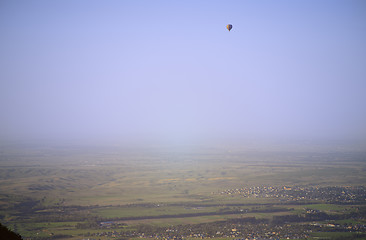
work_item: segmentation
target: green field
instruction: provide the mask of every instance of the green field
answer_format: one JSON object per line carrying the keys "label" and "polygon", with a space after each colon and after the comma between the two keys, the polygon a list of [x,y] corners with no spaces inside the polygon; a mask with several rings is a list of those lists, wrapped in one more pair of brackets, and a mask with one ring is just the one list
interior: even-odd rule
{"label": "green field", "polygon": [[[250,217],[271,221],[275,216],[298,215],[306,214],[306,208],[327,214],[348,214],[365,205],[358,203],[344,205],[327,202],[323,199],[315,199],[298,198],[257,193],[246,196],[234,189],[247,189],[253,187],[264,188],[271,187],[282,190],[286,188],[343,187],[347,190],[359,186],[366,186],[366,168],[365,153],[358,152],[301,151],[297,150],[285,151],[257,151],[238,148],[225,149],[219,148],[181,150],[177,149],[94,149],[86,151],[65,149],[3,148],[1,152],[0,171],[0,221],[23,236],[37,239],[41,237],[53,237],[63,234],[65,239],[78,239],[78,237],[102,231],[93,225],[105,221],[119,221],[122,225],[115,228],[111,227],[107,231],[128,231],[141,224],[158,227],[164,227],[188,224],[202,224]],[[108,239],[108,236],[99,236],[100,239]]]}

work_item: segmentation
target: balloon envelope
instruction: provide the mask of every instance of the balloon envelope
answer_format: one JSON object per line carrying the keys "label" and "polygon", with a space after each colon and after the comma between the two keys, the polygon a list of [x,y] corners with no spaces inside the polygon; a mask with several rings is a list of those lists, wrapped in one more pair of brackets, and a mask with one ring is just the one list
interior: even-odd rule
{"label": "balloon envelope", "polygon": [[232,25],[230,24],[229,24],[225,27],[230,31],[232,29]]}

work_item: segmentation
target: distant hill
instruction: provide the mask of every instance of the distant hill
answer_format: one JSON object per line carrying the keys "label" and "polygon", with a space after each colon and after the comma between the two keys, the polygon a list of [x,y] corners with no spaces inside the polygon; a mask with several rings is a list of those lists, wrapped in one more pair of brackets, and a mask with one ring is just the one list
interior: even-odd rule
{"label": "distant hill", "polygon": [[7,228],[8,227],[4,226],[0,223],[0,240],[22,240],[22,238],[19,234],[15,233]]}

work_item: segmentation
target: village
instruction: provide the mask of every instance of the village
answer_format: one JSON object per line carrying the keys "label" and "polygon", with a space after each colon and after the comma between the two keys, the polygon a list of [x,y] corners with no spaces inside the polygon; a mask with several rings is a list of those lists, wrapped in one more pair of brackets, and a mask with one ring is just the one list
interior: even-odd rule
{"label": "village", "polygon": [[266,220],[252,218],[231,220],[223,222],[218,222],[202,224],[184,225],[180,225],[172,227],[166,227],[156,228],[146,225],[139,225],[135,231],[107,231],[87,235],[91,239],[101,237],[111,237],[120,239],[135,238],[164,239],[190,239],[194,238],[199,239],[228,238],[254,240],[263,239],[304,239],[308,238],[312,232],[343,232],[354,233],[364,237],[366,236],[366,224],[351,224],[347,223],[341,224],[337,224],[331,221],[325,223],[319,222],[275,224]]}
{"label": "village", "polygon": [[276,198],[282,201],[300,201],[309,200],[320,201],[324,201],[328,203],[344,204],[357,203],[364,203],[366,200],[366,188],[363,186],[352,187],[348,186],[317,187],[309,186],[311,187],[297,186],[263,186],[259,187],[251,187],[231,189],[224,190],[219,192],[219,194],[224,195],[240,196],[247,198]]}
{"label": "village", "polygon": [[[118,222],[110,222],[99,226],[106,231],[88,235],[88,237],[99,237],[106,236],[124,239],[131,238],[172,239],[190,239],[195,238],[200,239],[221,238],[244,239],[248,240],[269,239],[306,239],[310,237],[312,233],[319,232],[337,232],[352,233],[360,237],[366,237],[366,224],[363,224],[366,211],[365,207],[357,208],[354,212],[331,214],[326,213],[323,211],[309,207],[304,207],[302,214],[275,216],[267,218],[243,217],[208,223],[181,225],[166,227],[156,227],[140,224],[134,231],[112,231],[118,224]],[[244,197],[267,198],[278,198],[286,204],[298,201],[308,200],[327,203],[336,203],[341,205],[360,204],[364,203],[366,199],[366,187],[314,187],[290,186],[270,187],[265,186],[263,187],[254,187],[235,189],[229,189],[218,193],[221,194]],[[342,221],[342,219],[353,219],[354,222],[350,221]]]}

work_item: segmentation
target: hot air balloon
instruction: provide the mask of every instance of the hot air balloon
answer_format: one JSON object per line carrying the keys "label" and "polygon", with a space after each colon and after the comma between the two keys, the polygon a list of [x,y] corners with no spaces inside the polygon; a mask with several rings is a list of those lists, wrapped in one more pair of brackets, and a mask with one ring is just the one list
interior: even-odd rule
{"label": "hot air balloon", "polygon": [[230,24],[229,24],[225,27],[230,31],[232,29],[232,25]]}

